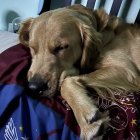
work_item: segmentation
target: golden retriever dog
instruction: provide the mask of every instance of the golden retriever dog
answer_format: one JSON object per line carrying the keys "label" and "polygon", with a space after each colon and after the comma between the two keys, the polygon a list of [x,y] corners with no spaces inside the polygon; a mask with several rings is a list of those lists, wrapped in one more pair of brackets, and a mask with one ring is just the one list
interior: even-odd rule
{"label": "golden retriever dog", "polygon": [[36,18],[28,19],[22,23],[19,33],[19,38],[21,43],[30,48],[32,59],[32,63],[28,73],[29,88],[37,92],[40,96],[51,97],[55,95],[59,91],[64,99],[66,100],[72,109],[79,125],[81,129],[81,139],[87,140],[96,139],[102,139],[109,120],[108,113],[104,113],[99,111],[96,100],[91,96],[95,94],[103,98],[110,98],[115,101],[114,92],[118,92],[123,95],[129,92],[138,91],[140,90],[140,28],[136,25],[128,24],[116,17],[108,15],[102,8],[94,11],[81,5],[74,5],[49,11],[42,14]]}

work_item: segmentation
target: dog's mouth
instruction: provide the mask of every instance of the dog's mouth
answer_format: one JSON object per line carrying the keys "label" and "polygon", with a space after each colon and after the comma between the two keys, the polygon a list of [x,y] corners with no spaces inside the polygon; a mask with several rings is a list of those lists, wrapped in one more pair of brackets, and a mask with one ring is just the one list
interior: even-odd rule
{"label": "dog's mouth", "polygon": [[59,89],[57,85],[59,84],[56,84],[50,87],[46,86],[48,85],[44,86],[44,89],[41,89],[39,92],[38,90],[38,95],[41,97],[46,97],[50,98],[58,94],[59,93]]}
{"label": "dog's mouth", "polygon": [[45,97],[50,98],[58,94],[59,93],[59,89],[57,88],[48,88],[47,85],[44,85],[44,87],[42,89],[34,90],[30,88],[31,92],[32,95],[41,97]]}

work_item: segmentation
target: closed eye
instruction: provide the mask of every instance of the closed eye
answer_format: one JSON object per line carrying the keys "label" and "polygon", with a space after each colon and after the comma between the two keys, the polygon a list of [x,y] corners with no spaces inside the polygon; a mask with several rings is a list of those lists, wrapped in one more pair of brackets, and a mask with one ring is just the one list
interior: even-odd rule
{"label": "closed eye", "polygon": [[56,46],[53,51],[54,53],[58,53],[63,50],[68,48],[70,46],[66,45],[63,45],[65,46],[58,45],[60,46]]}

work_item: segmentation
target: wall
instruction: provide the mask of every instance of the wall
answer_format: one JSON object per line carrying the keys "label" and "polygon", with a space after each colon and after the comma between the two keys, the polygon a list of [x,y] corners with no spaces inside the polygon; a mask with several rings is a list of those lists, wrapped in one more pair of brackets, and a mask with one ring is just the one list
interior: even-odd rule
{"label": "wall", "polygon": [[43,3],[43,0],[0,0],[0,30],[7,30],[8,28],[8,23],[10,23],[14,18],[19,16],[24,19],[29,17],[33,17],[37,16],[38,13],[40,8],[41,8],[41,3]]}

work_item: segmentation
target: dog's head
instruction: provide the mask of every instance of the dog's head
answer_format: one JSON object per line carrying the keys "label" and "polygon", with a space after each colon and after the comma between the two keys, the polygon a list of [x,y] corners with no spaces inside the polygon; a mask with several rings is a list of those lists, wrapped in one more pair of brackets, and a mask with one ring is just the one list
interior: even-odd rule
{"label": "dog's head", "polygon": [[[44,13],[38,17],[33,19],[29,19],[23,22],[20,29],[19,34],[19,38],[21,43],[29,47],[31,52],[32,58],[32,63],[28,73],[29,87],[34,90],[42,91],[42,95],[47,96],[53,96],[65,77],[72,75],[77,75],[79,70],[85,73],[90,71],[93,67],[95,61],[99,53],[101,44],[101,34],[97,30],[97,19],[98,11],[94,12],[86,7],[79,5],[75,5],[68,7],[54,10]],[[80,67],[77,70],[76,66],[78,63]],[[104,11],[104,18],[106,16]]]}

